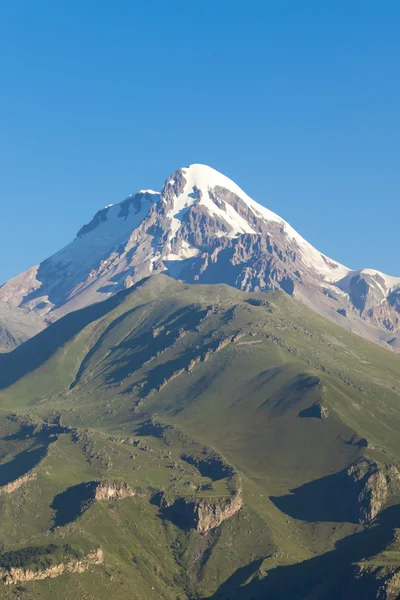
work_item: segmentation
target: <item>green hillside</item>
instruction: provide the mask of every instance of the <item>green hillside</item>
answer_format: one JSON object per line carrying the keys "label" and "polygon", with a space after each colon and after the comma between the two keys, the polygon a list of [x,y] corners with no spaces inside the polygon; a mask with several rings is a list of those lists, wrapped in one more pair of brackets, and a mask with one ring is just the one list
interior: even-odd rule
{"label": "green hillside", "polygon": [[[159,274],[104,302],[66,316],[9,354],[0,355],[0,507],[1,513],[0,598],[46,599],[51,598],[216,599],[336,599],[347,590],[371,590],[365,598],[378,598],[379,577],[390,577],[400,566],[396,527],[400,521],[400,357],[345,331],[283,293],[245,293],[224,285],[186,285]],[[52,578],[33,580],[47,569]],[[90,558],[101,548],[105,560]],[[59,564],[71,566],[55,576]],[[374,579],[376,585],[364,585],[364,578]],[[22,581],[29,569],[31,580]]]}

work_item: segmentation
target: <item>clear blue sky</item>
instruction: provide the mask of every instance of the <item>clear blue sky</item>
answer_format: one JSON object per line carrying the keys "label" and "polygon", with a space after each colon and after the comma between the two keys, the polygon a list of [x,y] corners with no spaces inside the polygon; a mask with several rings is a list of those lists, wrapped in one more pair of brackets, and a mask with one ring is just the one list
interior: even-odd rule
{"label": "clear blue sky", "polygon": [[234,179],[253,197],[286,219],[321,251],[353,268],[372,267],[399,277],[400,169],[400,3],[396,1],[340,0],[246,0],[145,0],[6,0],[0,3],[0,257],[0,282],[39,262],[70,241],[101,206],[120,201],[139,188],[159,188],[174,169],[195,162],[207,163]]}

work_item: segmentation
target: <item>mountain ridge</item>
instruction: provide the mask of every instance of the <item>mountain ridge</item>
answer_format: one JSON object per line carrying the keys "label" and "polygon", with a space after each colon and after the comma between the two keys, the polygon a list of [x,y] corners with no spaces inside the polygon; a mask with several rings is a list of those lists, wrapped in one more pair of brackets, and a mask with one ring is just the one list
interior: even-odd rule
{"label": "mountain ridge", "polygon": [[47,323],[55,320],[64,314],[105,298],[149,275],[162,272],[190,283],[226,283],[240,289],[256,291],[279,289],[296,296],[313,308],[348,329],[396,350],[400,345],[398,338],[400,330],[400,278],[392,277],[371,269],[351,270],[321,253],[310,244],[283,219],[251,198],[231,180],[208,166],[195,164],[175,171],[166,181],[160,193],[145,189],[121,202],[98,211],[91,221],[82,227],[73,241],[54,255],[0,286],[0,300],[29,309]]}

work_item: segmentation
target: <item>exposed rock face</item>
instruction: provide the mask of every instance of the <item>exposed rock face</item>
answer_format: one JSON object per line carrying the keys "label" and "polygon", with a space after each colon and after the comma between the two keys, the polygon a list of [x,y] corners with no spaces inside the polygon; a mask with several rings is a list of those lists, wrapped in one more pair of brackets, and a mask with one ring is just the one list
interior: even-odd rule
{"label": "exposed rock face", "polygon": [[353,600],[357,597],[357,600],[397,600],[400,596],[400,566],[383,566],[358,564],[353,566],[351,570],[351,574],[342,587],[342,591],[341,600]]}
{"label": "exposed rock face", "polygon": [[95,500],[117,500],[135,496],[135,491],[131,489],[128,484],[124,484],[118,485],[114,483],[110,482],[106,482],[98,484],[95,490]]}
{"label": "exposed rock face", "polygon": [[347,289],[351,300],[353,304],[358,310],[363,311],[368,310],[380,303],[385,297],[383,290],[385,283],[384,279],[378,275],[374,278],[370,275],[360,274],[356,274],[348,281]]}
{"label": "exposed rock face", "polygon": [[225,520],[231,517],[239,511],[243,505],[242,494],[238,492],[225,501],[198,500],[192,503],[193,509],[193,518],[195,527],[198,532],[205,534],[210,530],[216,528]]}
{"label": "exposed rock face", "polygon": [[243,506],[242,494],[240,488],[229,497],[211,498],[198,499],[194,498],[178,498],[175,500],[169,500],[163,493],[157,494],[154,499],[161,508],[165,510],[165,517],[179,523],[181,527],[189,529],[194,529],[203,534],[207,533],[212,529],[217,528],[222,522],[236,514]]}
{"label": "exposed rock face", "polygon": [[312,418],[325,419],[329,416],[329,412],[328,408],[321,403],[317,402],[310,407],[301,411],[298,415],[302,418]]}
{"label": "exposed rock face", "polygon": [[382,510],[386,508],[390,501],[396,498],[400,492],[400,475],[396,467],[392,465],[383,465],[367,458],[363,458],[346,468],[331,475],[321,477],[292,490],[290,494],[279,497],[270,498],[279,509],[293,517],[312,521],[318,512],[321,521],[328,521],[358,523],[367,525],[372,522]]}
{"label": "exposed rock face", "polygon": [[389,498],[390,494],[398,490],[400,482],[400,475],[397,469],[392,465],[384,467],[375,462],[366,460],[362,460],[348,468],[347,475],[355,487],[357,494],[358,519],[360,523],[369,523],[375,518]]}
{"label": "exposed rock face", "polygon": [[15,491],[23,485],[30,481],[35,480],[37,476],[36,472],[30,472],[25,475],[1,487],[0,488],[0,494],[9,494]]}
{"label": "exposed rock face", "polygon": [[122,202],[99,211],[91,222],[83,227],[71,244],[40,264],[8,282],[0,288],[0,301],[30,310],[47,322],[52,321],[69,312],[103,299],[132,285],[144,277],[162,272],[187,282],[226,283],[246,291],[282,290],[289,294],[294,294],[315,309],[345,327],[396,349],[399,344],[393,342],[400,333],[400,278],[389,277],[373,270],[353,271],[323,255],[305,240],[284,220],[250,198],[231,180],[204,165],[193,165],[176,171],[166,182],[161,192],[142,191]]}
{"label": "exposed rock face", "polygon": [[104,561],[103,549],[99,548],[97,550],[89,554],[84,558],[80,560],[76,559],[68,562],[55,565],[42,570],[33,570],[18,568],[0,569],[0,577],[6,585],[16,584],[39,580],[55,578],[65,573],[81,573],[85,571],[92,565],[101,565]]}
{"label": "exposed rock face", "polygon": [[366,448],[371,450],[374,449],[374,448],[370,441],[366,438],[361,438],[357,436],[355,436],[347,442],[351,445],[357,446],[360,448]]}
{"label": "exposed rock face", "polygon": [[367,311],[366,315],[370,320],[389,332],[398,332],[400,325],[400,307],[398,303],[400,296],[399,289],[396,292],[396,303],[392,304],[391,302],[394,298],[394,293],[385,300],[383,300],[381,304],[373,307]]}
{"label": "exposed rock face", "polygon": [[27,311],[0,300],[0,352],[6,352],[10,351],[43,329],[45,325],[37,314]]}

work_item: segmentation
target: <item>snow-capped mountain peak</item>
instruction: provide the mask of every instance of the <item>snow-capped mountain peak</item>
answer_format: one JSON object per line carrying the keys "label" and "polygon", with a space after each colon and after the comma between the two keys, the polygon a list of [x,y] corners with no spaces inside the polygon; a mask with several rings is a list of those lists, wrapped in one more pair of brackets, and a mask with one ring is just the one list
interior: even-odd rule
{"label": "snow-capped mountain peak", "polygon": [[279,216],[256,202],[245,193],[237,184],[227,177],[209,166],[201,164],[193,164],[185,168],[179,169],[166,183],[163,190],[164,195],[169,188],[175,188],[177,174],[181,174],[185,181],[184,186],[175,197],[172,209],[169,213],[172,219],[183,210],[197,203],[207,208],[210,213],[227,220],[232,228],[228,236],[234,237],[243,233],[259,233],[241,215],[239,211],[218,196],[218,189],[227,190],[238,197],[256,217],[279,223],[285,223]]}
{"label": "snow-capped mountain peak", "polygon": [[194,164],[176,171],[167,179],[160,193],[149,189],[144,189],[116,204],[111,204],[100,210],[88,224],[83,226],[70,244],[43,262],[0,287],[0,299],[35,312],[48,322],[68,312],[109,296],[149,275],[162,272],[188,282],[226,283],[241,289],[259,291],[275,289],[294,294],[320,312],[369,338],[387,341],[394,347],[400,327],[400,278],[391,277],[370,269],[353,271],[319,252],[282,218],[250,197],[232,180],[210,167],[202,164]]}
{"label": "snow-capped mountain peak", "polygon": [[[308,267],[313,269],[322,277],[328,281],[333,282],[340,280],[350,272],[348,268],[322,254],[310,244],[292,227],[282,218],[250,197],[233,181],[209,166],[198,164],[193,164],[186,168],[180,169],[166,182],[162,194],[167,196],[171,189],[174,193],[168,215],[172,222],[171,227],[172,239],[179,229],[184,214],[195,204],[203,207],[211,214],[228,226],[225,230],[217,231],[217,236],[234,238],[244,234],[263,235],[268,234],[273,237],[272,231],[274,227],[268,227],[269,222],[279,226],[281,233],[285,234],[290,242],[296,245],[304,263]],[[181,176],[185,183],[176,190],[177,180]],[[236,196],[236,200],[229,202],[227,196],[227,190],[231,196]]]}

